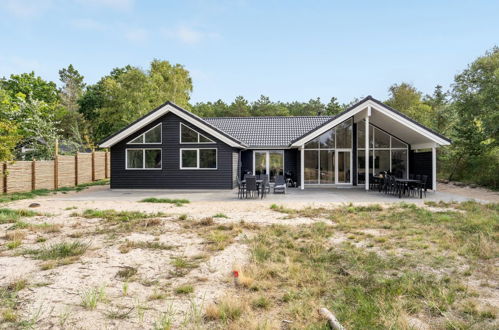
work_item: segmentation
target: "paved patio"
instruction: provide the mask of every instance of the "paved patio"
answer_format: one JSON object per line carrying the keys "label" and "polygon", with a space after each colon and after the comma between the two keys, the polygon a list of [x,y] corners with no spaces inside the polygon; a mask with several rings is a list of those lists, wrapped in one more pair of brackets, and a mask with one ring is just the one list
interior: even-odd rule
{"label": "paved patio", "polygon": [[[288,188],[287,194],[268,194],[263,201],[280,202],[290,202],[297,201],[302,202],[363,203],[392,203],[407,202],[420,204],[426,201],[443,201],[447,202],[454,201],[460,202],[470,200],[469,198],[454,194],[442,192],[434,192],[428,191],[426,198],[421,199],[413,197],[405,197],[399,198],[396,196],[383,194],[376,191],[366,191],[362,188],[307,188],[303,190],[296,188]],[[66,195],[58,195],[55,199],[62,200],[85,201],[113,201],[120,200],[137,201],[147,197],[187,199],[191,201],[240,201],[249,203],[253,200],[239,200],[237,197],[237,190],[122,190],[112,190],[105,186],[101,186],[74,194]]]}

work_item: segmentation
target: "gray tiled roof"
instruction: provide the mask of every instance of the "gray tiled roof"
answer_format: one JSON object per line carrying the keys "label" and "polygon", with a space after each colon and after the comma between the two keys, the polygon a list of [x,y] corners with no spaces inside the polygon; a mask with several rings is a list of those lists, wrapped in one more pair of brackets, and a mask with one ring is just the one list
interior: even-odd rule
{"label": "gray tiled roof", "polygon": [[207,122],[222,131],[251,147],[285,147],[291,144],[291,142],[325,123],[333,118],[329,116],[301,116],[297,117],[224,117],[202,118]]}

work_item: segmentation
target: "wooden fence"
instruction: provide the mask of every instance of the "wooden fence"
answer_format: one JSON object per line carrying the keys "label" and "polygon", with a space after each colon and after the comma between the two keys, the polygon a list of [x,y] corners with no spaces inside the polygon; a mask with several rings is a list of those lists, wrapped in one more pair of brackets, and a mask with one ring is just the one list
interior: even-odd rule
{"label": "wooden fence", "polygon": [[33,190],[42,189],[57,189],[63,187],[70,187],[110,177],[110,156],[109,152],[94,152],[90,153],[78,153],[73,156],[60,155],[56,156],[54,160],[44,161],[24,161],[6,162],[0,165],[0,193],[28,192]]}

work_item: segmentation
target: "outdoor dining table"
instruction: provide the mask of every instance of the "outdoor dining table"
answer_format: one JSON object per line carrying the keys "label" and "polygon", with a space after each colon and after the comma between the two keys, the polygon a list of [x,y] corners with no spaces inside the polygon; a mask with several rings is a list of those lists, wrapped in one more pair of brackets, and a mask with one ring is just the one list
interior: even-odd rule
{"label": "outdoor dining table", "polygon": [[[405,193],[405,191],[408,186],[408,184],[413,183],[421,183],[421,180],[411,179],[396,178],[395,181],[399,183],[403,183],[404,195]],[[399,192],[399,198],[401,198],[402,193],[402,189],[400,189]],[[420,190],[420,198],[422,198],[422,190]]]}

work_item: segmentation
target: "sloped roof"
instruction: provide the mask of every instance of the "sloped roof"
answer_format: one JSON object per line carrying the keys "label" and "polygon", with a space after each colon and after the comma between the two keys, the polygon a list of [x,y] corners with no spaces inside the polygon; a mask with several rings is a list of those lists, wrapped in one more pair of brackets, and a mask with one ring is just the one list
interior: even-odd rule
{"label": "sloped roof", "polygon": [[247,145],[251,147],[288,147],[294,140],[329,121],[335,117],[327,116],[299,116],[297,117],[221,117],[203,118],[206,122]]}

